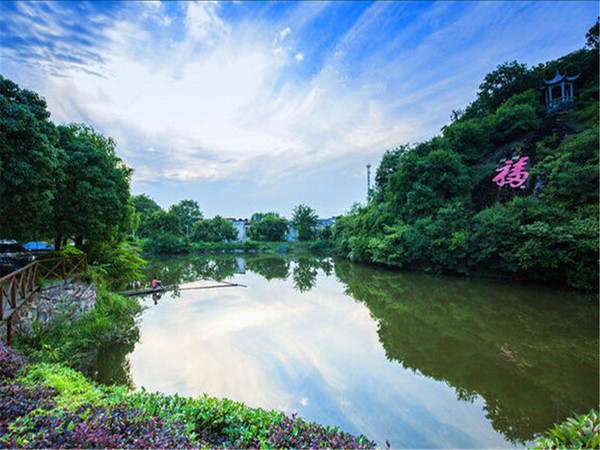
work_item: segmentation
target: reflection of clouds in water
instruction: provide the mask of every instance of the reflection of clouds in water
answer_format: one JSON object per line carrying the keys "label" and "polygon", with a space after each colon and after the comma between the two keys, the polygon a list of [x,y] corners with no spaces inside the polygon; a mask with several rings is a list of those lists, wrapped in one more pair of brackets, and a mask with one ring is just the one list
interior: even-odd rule
{"label": "reflection of clouds in water", "polygon": [[[377,333],[377,326],[366,307],[343,294],[343,287],[335,278],[319,275],[317,287],[308,295],[295,291],[290,281],[266,280],[258,275],[248,272],[234,281],[247,284],[249,288],[233,288],[182,292],[181,298],[173,299],[167,295],[151,310],[144,313],[141,329],[142,338],[131,357],[133,378],[137,386],[153,391],[197,397],[203,393],[244,402],[250,406],[296,412],[310,420],[329,425],[340,425],[345,431],[367,435],[383,446],[388,438],[393,446],[414,447],[442,447],[489,446],[506,447],[504,440],[494,431],[482,412],[482,406],[458,402],[453,388],[405,369],[399,364],[387,360]],[[464,423],[472,424],[473,430],[464,431]]]}

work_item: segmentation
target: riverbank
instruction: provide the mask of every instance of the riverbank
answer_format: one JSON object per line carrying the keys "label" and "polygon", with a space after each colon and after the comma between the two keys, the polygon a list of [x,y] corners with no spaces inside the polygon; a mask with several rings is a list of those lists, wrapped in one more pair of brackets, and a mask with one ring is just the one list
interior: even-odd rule
{"label": "riverbank", "polygon": [[376,444],[363,436],[356,437],[332,427],[327,427],[276,411],[266,411],[226,399],[217,399],[204,395],[196,399],[145,392],[136,392],[124,387],[106,387],[90,382],[82,374],[60,364],[29,364],[22,355],[0,343],[0,409],[3,413],[0,422],[0,444],[10,448],[26,447],[31,448],[66,447],[93,448],[290,448],[374,448]]}

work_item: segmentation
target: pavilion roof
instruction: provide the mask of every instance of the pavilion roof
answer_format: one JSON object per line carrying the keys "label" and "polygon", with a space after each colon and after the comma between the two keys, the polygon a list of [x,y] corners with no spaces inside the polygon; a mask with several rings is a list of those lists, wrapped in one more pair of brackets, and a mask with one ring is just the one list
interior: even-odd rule
{"label": "pavilion roof", "polygon": [[556,74],[552,80],[545,80],[545,83],[549,85],[556,84],[566,80],[567,81],[573,81],[578,78],[581,74],[580,73],[574,76],[568,77],[570,76],[566,76],[566,72],[565,74],[560,74],[558,70],[557,68]]}

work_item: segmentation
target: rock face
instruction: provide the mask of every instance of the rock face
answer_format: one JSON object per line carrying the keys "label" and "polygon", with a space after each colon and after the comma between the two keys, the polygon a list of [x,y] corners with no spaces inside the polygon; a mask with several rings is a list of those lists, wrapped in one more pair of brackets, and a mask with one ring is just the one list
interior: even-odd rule
{"label": "rock face", "polygon": [[[12,317],[13,329],[21,333],[30,334],[47,328],[51,320],[60,315],[66,315],[71,323],[82,314],[91,310],[95,305],[97,294],[95,285],[83,281],[65,280],[52,283],[35,292],[30,299],[19,307]],[[2,323],[0,331],[0,338],[6,340],[6,324]]]}

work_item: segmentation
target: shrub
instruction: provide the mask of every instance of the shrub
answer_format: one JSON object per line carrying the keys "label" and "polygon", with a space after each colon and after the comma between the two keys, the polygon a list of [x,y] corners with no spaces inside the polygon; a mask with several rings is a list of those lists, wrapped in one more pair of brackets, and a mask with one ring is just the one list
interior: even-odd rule
{"label": "shrub", "polygon": [[74,412],[61,411],[58,415],[39,415],[20,421],[17,427],[12,427],[11,432],[2,437],[2,443],[8,447],[49,448],[190,448],[194,445],[185,434],[183,424],[167,424],[159,417],[149,417],[139,409],[96,407],[91,408],[81,407]]}
{"label": "shrub", "polygon": [[20,354],[14,350],[8,347],[6,347],[4,343],[0,340],[0,379],[5,378],[14,378],[17,374],[27,363],[26,359]]}
{"label": "shrub", "polygon": [[292,418],[286,416],[269,430],[269,439],[268,446],[271,448],[373,448],[377,445],[363,436],[357,437],[341,431],[336,427],[332,428],[314,423],[310,423],[303,420],[292,415]]}
{"label": "shrub", "polygon": [[27,355],[32,362],[59,362],[79,370],[84,370],[92,365],[98,350],[103,344],[120,342],[121,343],[135,342],[139,337],[139,331],[136,321],[137,314],[143,309],[136,300],[113,294],[103,294],[98,297],[94,308],[71,323],[72,317],[67,313],[54,318],[45,332],[36,336],[30,336],[23,334],[17,334],[15,345],[19,350]]}
{"label": "shrub", "polygon": [[[0,436],[5,435],[11,421],[26,415],[33,411],[38,409],[47,410],[54,408],[55,405],[53,397],[57,394],[53,388],[33,385],[20,381],[16,381],[11,383],[4,382],[0,382]],[[0,440],[0,447],[3,445]]]}
{"label": "shrub", "polygon": [[33,383],[38,383],[54,390],[58,396],[55,400],[58,407],[74,410],[83,405],[101,405],[104,394],[103,390],[86,379],[81,373],[58,364],[49,364],[44,363],[31,366],[27,369],[24,379]]}
{"label": "shrub", "polygon": [[546,436],[536,440],[536,449],[576,448],[583,448],[588,449],[599,448],[600,440],[600,432],[599,417],[597,411],[591,410],[589,414],[576,415],[569,418],[561,424],[557,424],[545,434]]}

